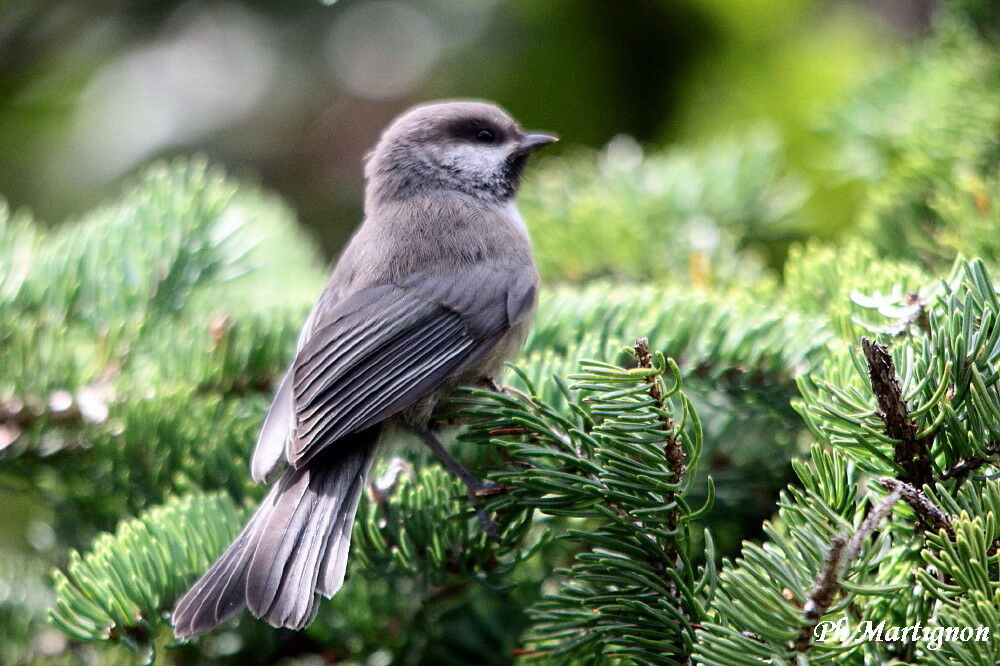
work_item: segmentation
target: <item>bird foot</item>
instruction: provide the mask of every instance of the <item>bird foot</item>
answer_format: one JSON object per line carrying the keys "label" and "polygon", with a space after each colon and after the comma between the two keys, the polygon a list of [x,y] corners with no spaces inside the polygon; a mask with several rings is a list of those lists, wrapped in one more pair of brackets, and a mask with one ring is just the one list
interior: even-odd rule
{"label": "bird foot", "polygon": [[532,398],[523,391],[512,386],[508,385],[500,384],[491,376],[483,376],[480,381],[485,387],[495,392],[510,396],[515,396],[527,402],[531,402]]}
{"label": "bird foot", "polygon": [[490,481],[479,482],[478,486],[470,489],[471,494],[476,498],[491,497],[502,495],[510,490],[511,486]]}
{"label": "bird foot", "polygon": [[497,527],[495,523],[488,515],[485,510],[480,507],[475,507],[477,518],[483,530],[492,541],[499,544],[501,541]]}
{"label": "bird foot", "polygon": [[477,500],[482,497],[490,496],[506,491],[506,487],[492,482],[481,482],[458,462],[445,448],[433,433],[425,429],[416,432],[425,445],[437,456],[440,461],[462,481],[466,488],[467,497],[474,508],[478,519],[485,532],[494,542],[501,543],[496,525],[489,517],[485,510],[477,505]]}

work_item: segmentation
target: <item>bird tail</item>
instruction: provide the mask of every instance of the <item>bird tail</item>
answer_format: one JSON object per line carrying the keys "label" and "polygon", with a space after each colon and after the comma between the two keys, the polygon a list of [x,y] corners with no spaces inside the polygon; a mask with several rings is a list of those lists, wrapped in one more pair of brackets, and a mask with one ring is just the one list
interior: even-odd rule
{"label": "bird tail", "polygon": [[378,426],[339,440],[300,469],[288,468],[274,485],[239,535],[179,601],[172,615],[175,636],[184,638],[207,631],[245,606],[257,617],[276,627],[302,629],[315,617],[319,596],[331,597],[342,585],[345,574],[352,527],[360,496],[377,444]]}

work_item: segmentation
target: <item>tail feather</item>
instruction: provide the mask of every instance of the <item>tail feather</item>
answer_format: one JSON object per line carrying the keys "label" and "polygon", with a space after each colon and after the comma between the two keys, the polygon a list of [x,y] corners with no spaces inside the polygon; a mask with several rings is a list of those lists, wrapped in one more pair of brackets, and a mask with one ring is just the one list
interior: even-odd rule
{"label": "tail feather", "polygon": [[293,471],[289,469],[277,483],[285,488],[279,490],[264,522],[251,557],[245,583],[247,592],[246,599],[248,607],[255,616],[262,617],[268,612],[276,597],[286,571],[286,565],[290,563],[300,541],[312,531],[313,511],[320,496],[320,488],[313,487],[336,470],[329,471],[325,474],[316,474],[311,467]]}
{"label": "tail feather", "polygon": [[[247,586],[247,602],[252,613],[280,626],[299,628],[311,620],[310,612],[316,589],[321,561],[340,513],[351,505],[347,494],[352,488],[354,479],[364,473],[365,461],[364,451],[353,451],[337,461],[337,468],[314,480],[309,487],[310,492],[289,507],[294,513],[293,520],[287,521],[277,512],[270,522],[274,527],[269,533],[270,538],[261,541],[251,561]],[[282,534],[279,530],[283,524],[288,524]],[[299,521],[308,527],[299,527]]]}
{"label": "tail feather", "polygon": [[354,480],[353,488],[347,493],[351,503],[340,515],[337,525],[331,535],[330,541],[321,565],[318,590],[321,595],[328,598],[333,596],[341,587],[345,577],[350,543],[354,520],[363,487],[364,479],[360,477]]}
{"label": "tail feather", "polygon": [[181,639],[210,629],[244,605],[245,573],[251,551],[247,545],[252,542],[262,513],[260,508],[232,543],[177,603],[172,617],[175,634]]}
{"label": "tail feather", "polygon": [[288,468],[267,495],[240,534],[178,602],[173,613],[174,635],[183,638],[207,631],[245,606],[256,616],[275,626],[301,629],[315,617],[319,595],[331,597],[343,583],[354,517],[367,473],[374,455],[378,433],[376,427],[339,441],[300,469]]}

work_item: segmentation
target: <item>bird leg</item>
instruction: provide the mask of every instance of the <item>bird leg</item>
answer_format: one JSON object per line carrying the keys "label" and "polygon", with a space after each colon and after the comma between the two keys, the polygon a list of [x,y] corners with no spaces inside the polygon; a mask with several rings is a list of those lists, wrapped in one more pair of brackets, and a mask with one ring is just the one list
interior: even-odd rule
{"label": "bird leg", "polygon": [[478,519],[482,527],[489,537],[499,543],[500,541],[496,525],[489,517],[484,509],[475,505],[479,497],[491,494],[492,484],[481,482],[450,454],[433,433],[426,429],[417,430],[417,434],[422,441],[444,465],[462,481],[466,487],[467,495],[475,510]]}

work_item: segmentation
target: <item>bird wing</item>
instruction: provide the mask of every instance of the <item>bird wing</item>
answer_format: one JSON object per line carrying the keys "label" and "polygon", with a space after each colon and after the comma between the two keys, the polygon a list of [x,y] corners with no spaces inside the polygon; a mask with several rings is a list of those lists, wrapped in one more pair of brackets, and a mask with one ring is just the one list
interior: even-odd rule
{"label": "bird wing", "polygon": [[418,275],[398,283],[378,285],[352,292],[315,319],[312,334],[298,352],[283,387],[291,393],[294,424],[286,448],[286,457],[293,466],[300,467],[320,450],[345,435],[369,427],[405,409],[454,376],[469,369],[482,359],[511,327],[531,311],[535,294],[535,272],[527,267],[477,266],[446,274]]}
{"label": "bird wing", "polygon": [[[290,366],[280,381],[254,447],[251,459],[251,477],[258,482],[265,482],[267,477],[283,457],[290,437],[294,436],[294,399],[292,393],[292,370]],[[342,295],[339,289],[328,285],[318,301],[311,310],[302,327],[296,343],[296,354],[306,345],[314,329],[316,322],[322,315],[326,305],[338,303]]]}

